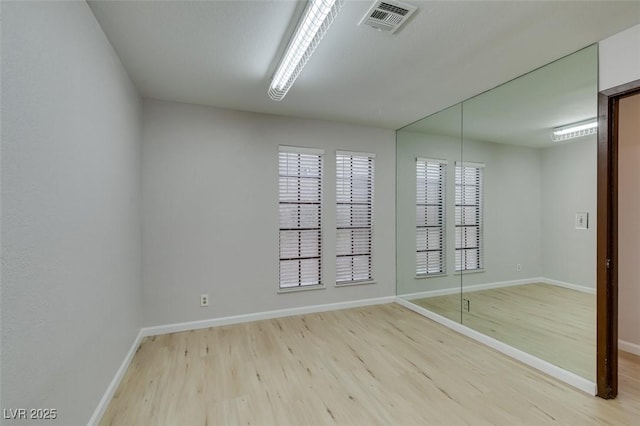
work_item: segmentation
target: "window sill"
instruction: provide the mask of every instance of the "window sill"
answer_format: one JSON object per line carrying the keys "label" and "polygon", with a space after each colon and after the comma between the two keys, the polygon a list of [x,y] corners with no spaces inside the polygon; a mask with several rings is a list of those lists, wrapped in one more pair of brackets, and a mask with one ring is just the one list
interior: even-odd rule
{"label": "window sill", "polygon": [[337,283],[336,282],[335,287],[348,287],[352,286],[363,285],[376,284],[376,281],[371,280],[369,281],[359,281],[355,282]]}
{"label": "window sill", "polygon": [[455,275],[463,275],[479,273],[483,273],[486,271],[483,269],[477,269],[475,270],[458,271],[453,274]]}
{"label": "window sill", "polygon": [[440,277],[445,277],[449,275],[446,273],[439,273],[437,274],[418,275],[415,276],[415,279],[424,279]]}
{"label": "window sill", "polygon": [[319,290],[327,288],[322,284],[317,285],[301,286],[300,286],[284,288],[279,288],[277,292],[279,294],[291,293],[303,291]]}

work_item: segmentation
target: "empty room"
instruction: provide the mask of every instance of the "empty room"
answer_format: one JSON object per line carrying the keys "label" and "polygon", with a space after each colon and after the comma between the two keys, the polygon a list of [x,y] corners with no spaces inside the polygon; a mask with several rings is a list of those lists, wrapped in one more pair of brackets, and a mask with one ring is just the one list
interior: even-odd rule
{"label": "empty room", "polygon": [[255,0],[239,1],[117,0],[1,1],[0,240],[0,425],[486,425],[638,425],[640,419],[640,278],[638,263],[640,198],[640,1],[491,1]]}

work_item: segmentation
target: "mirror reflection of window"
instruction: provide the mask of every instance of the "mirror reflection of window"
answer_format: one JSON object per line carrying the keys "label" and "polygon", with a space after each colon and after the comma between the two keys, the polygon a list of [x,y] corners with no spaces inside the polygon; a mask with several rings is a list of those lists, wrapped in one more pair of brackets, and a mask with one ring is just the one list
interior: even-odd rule
{"label": "mirror reflection of window", "polygon": [[416,276],[426,276],[446,273],[445,231],[445,199],[447,164],[446,160],[440,160],[417,158],[416,163]]}
{"label": "mirror reflection of window", "polygon": [[455,197],[456,257],[455,261],[456,271],[464,271],[481,270],[483,266],[483,217],[482,213],[483,207],[483,174],[484,164],[476,163],[462,163],[456,165],[455,181],[456,188]]}
{"label": "mirror reflection of window", "polygon": [[[595,390],[595,336],[597,128],[597,46],[591,46],[414,123],[397,131],[397,294],[410,303],[425,309],[436,319],[444,317],[551,364],[559,377],[569,378],[573,384],[588,392]],[[431,222],[437,209],[421,198],[421,187],[426,181],[417,168],[416,159],[440,159],[448,164],[442,198],[444,223]],[[444,231],[423,230],[436,225]]]}

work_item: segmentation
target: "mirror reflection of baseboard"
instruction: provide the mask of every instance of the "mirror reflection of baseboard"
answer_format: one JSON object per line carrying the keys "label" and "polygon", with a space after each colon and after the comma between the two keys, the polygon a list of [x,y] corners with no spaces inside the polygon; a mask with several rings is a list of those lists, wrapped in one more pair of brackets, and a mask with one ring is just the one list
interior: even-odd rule
{"label": "mirror reflection of baseboard", "polygon": [[490,347],[510,357],[526,364],[578,389],[591,395],[596,395],[596,383],[572,372],[552,364],[542,359],[520,350],[472,329],[443,316],[421,307],[402,298],[398,297],[395,302],[415,312],[441,324],[455,331]]}
{"label": "mirror reflection of baseboard", "polygon": [[[598,219],[596,190],[598,149],[593,119],[598,116],[598,47],[593,45],[398,130],[396,144],[397,295],[406,302],[508,347],[507,352],[527,353],[549,370],[558,369],[556,376],[568,376],[581,388],[590,392],[596,379],[596,235]],[[577,123],[589,126],[588,131],[574,130],[560,138],[552,133]],[[429,159],[421,170],[419,159]]]}

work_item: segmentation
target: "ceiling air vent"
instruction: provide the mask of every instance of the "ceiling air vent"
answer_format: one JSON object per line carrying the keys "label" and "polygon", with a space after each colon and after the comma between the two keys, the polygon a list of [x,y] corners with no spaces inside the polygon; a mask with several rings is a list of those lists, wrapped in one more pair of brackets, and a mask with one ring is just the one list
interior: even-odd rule
{"label": "ceiling air vent", "polygon": [[358,25],[367,25],[382,31],[387,31],[394,33],[405,23],[412,14],[416,11],[417,7],[399,2],[386,0],[387,1],[376,1],[361,20]]}

